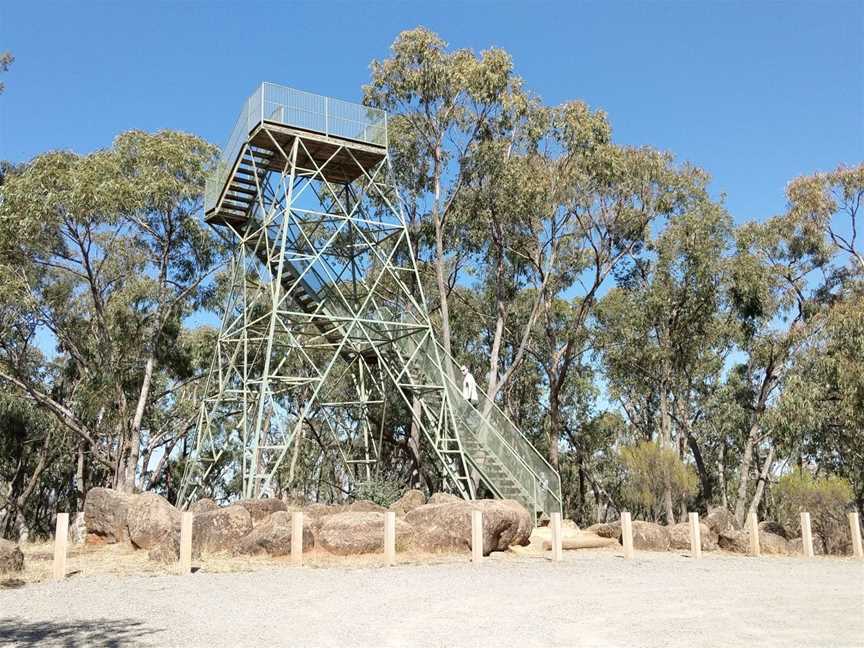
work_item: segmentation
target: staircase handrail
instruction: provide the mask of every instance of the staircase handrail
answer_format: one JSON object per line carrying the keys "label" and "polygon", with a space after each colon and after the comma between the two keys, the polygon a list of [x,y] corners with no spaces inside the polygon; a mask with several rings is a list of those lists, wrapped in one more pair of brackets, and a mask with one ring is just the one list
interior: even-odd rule
{"label": "staircase handrail", "polygon": [[[473,408],[482,419],[487,422],[488,426],[518,460],[534,477],[536,481],[561,505],[562,501],[560,486],[560,475],[521,431],[498,406],[495,402],[489,399],[485,393],[478,390],[478,405],[468,402],[469,406]],[[505,437],[485,412],[495,412],[496,418],[506,423],[510,431],[516,433],[518,440],[522,442],[518,450],[510,440]],[[537,459],[544,470],[538,470],[537,465],[533,466],[528,463],[527,458],[520,450],[528,450],[527,454],[532,455]],[[440,352],[454,364],[459,364],[444,348],[436,338],[435,342]],[[459,390],[458,383],[448,374],[447,379],[453,384],[455,389]],[[480,402],[489,407],[489,409],[480,406]],[[542,486],[544,480],[548,485]]]}

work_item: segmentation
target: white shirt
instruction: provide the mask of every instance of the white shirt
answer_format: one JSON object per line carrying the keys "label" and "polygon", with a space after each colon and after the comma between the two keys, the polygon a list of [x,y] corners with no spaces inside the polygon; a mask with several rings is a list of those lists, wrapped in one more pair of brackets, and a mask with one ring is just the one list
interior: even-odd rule
{"label": "white shirt", "polygon": [[472,374],[469,372],[464,375],[463,386],[463,398],[473,402],[478,402],[478,394],[475,380]]}

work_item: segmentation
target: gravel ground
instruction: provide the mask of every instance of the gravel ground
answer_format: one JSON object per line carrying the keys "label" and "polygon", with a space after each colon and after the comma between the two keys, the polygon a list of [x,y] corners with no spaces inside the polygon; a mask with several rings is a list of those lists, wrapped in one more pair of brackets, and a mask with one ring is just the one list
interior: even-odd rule
{"label": "gravel ground", "polygon": [[629,563],[612,551],[565,552],[565,562],[556,565],[542,558],[511,556],[489,559],[477,567],[458,559],[445,564],[350,568],[275,568],[243,573],[197,573],[190,576],[89,576],[0,590],[0,645],[23,646],[274,646],[546,646],[641,646],[645,647],[702,646],[827,646],[838,648],[864,645],[864,563],[849,559],[751,558],[711,553],[698,562],[680,554],[641,553]]}

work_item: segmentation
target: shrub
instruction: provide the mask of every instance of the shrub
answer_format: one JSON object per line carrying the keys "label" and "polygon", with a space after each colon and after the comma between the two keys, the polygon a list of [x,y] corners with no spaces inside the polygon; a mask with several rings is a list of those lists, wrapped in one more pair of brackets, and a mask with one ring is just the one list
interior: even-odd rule
{"label": "shrub", "polygon": [[781,477],[774,489],[774,494],[777,501],[778,521],[795,536],[801,536],[800,513],[805,511],[810,513],[812,533],[822,540],[827,554],[843,554],[851,552],[851,542],[846,514],[848,507],[854,496],[851,484],[845,479],[834,476],[829,476],[816,478],[807,471],[796,471]]}
{"label": "shrub", "polygon": [[665,511],[664,498],[667,479],[671,488],[673,506],[676,512],[680,509],[681,502],[687,500],[698,489],[698,477],[693,468],[682,461],[674,450],[660,447],[657,443],[645,441],[635,446],[622,448],[621,459],[625,472],[623,493],[624,501],[634,509],[642,511],[654,520],[659,520]]}
{"label": "shrub", "polygon": [[373,478],[372,480],[363,482],[357,485],[354,494],[354,498],[360,500],[368,500],[386,508],[399,499],[405,491],[405,485],[401,482],[394,481],[378,478]]}

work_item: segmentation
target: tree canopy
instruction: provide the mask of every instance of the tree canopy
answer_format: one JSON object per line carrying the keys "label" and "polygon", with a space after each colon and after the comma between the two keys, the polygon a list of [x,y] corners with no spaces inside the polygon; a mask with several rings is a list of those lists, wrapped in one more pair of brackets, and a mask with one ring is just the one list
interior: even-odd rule
{"label": "tree canopy", "polygon": [[[364,101],[388,111],[390,153],[421,275],[443,346],[454,358],[471,366],[488,398],[498,404],[561,473],[566,514],[584,525],[613,518],[625,507],[673,524],[689,509],[727,506],[741,521],[749,510],[789,517],[796,502],[825,495],[828,526],[845,505],[864,506],[864,264],[858,220],[864,189],[864,164],[843,165],[790,180],[783,211],[743,222],[712,193],[710,173],[661,149],[617,144],[609,115],[577,98],[551,106],[532,93],[504,49],[455,50],[426,28],[401,32],[384,58],[372,62]],[[0,164],[0,451],[0,534],[12,537],[47,531],[47,515],[61,505],[75,510],[88,487],[106,484],[127,491],[155,489],[173,498],[188,453],[198,391],[216,335],[201,319],[221,312],[222,271],[228,250],[200,217],[204,180],[219,150],[191,133],[130,131],[118,135],[110,147],[85,155],[55,149],[22,164]],[[340,459],[336,450],[311,422],[284,483],[321,500],[361,495],[377,500],[419,481],[432,491],[443,479],[402,412],[388,412],[379,426],[390,464],[357,491],[328,476]],[[237,496],[237,476],[226,470],[222,493]],[[13,61],[8,53],[0,56],[0,72]]]}

